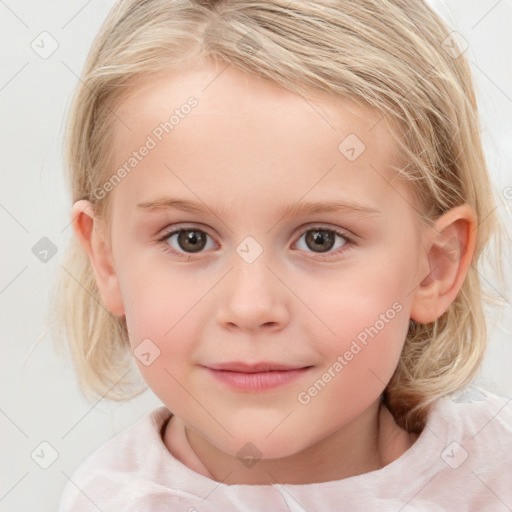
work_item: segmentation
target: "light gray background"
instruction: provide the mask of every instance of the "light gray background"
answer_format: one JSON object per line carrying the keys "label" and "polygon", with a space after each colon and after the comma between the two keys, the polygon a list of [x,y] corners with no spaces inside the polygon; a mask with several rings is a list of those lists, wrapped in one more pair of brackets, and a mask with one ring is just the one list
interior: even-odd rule
{"label": "light gray background", "polygon": [[[103,0],[47,2],[0,0],[0,97],[1,161],[0,218],[2,229],[2,251],[0,282],[0,311],[2,316],[0,421],[2,448],[0,484],[0,511],[55,511],[67,478],[87,456],[104,442],[161,404],[150,391],[128,403],[109,403],[105,399],[91,405],[81,397],[70,364],[56,357],[50,335],[46,334],[28,358],[29,349],[44,331],[45,316],[50,294],[60,268],[62,253],[72,234],[69,224],[70,201],[64,183],[61,154],[63,127],[71,96],[94,36],[114,2]],[[509,30],[512,23],[512,2],[508,0],[435,0],[432,4],[469,43],[468,53],[477,83],[486,153],[496,192],[504,202],[498,207],[501,215],[509,225],[512,188],[507,198],[504,191],[512,185],[512,43]],[[477,381],[496,393],[512,397],[512,375],[510,371],[512,319],[510,293],[501,318],[490,312],[490,348]],[[33,254],[32,247],[43,237],[48,237],[56,246],[57,254],[44,264]],[[45,60],[30,47],[33,41],[41,46],[42,31],[47,31],[58,43],[58,49]],[[51,450],[40,442],[51,443],[59,456],[47,470],[36,464],[50,461]],[[498,286],[491,273],[484,272],[490,286]],[[504,288],[510,292],[512,282],[509,273]],[[505,256],[509,265],[510,241]]]}

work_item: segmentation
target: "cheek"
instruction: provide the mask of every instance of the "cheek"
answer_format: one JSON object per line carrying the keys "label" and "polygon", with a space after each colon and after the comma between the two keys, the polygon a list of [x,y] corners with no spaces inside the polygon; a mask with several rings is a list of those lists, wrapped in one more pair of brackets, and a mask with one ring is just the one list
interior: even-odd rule
{"label": "cheek", "polygon": [[411,299],[410,292],[412,287],[407,277],[409,273],[406,262],[395,262],[394,267],[382,260],[380,265],[377,261],[365,268],[351,265],[349,271],[342,270],[338,276],[333,277],[332,273],[318,274],[313,278],[303,281],[303,286],[297,285],[298,295],[307,298],[305,302],[310,312],[306,314],[308,319],[305,329],[309,325],[312,330],[310,334],[320,335],[323,340],[321,350],[329,350],[329,346],[337,350],[345,349],[347,341],[358,338],[363,343],[369,337],[368,330],[385,338],[396,339],[400,345],[405,330],[409,322],[408,314]]}
{"label": "cheek", "polygon": [[[366,268],[360,268],[356,265],[350,266],[350,273],[333,280],[331,275],[315,279],[316,292],[309,295],[308,306],[322,321],[309,322],[308,338],[315,339],[315,347],[322,355],[325,362],[316,377],[320,380],[317,385],[313,384],[312,394],[318,393],[325,386],[325,399],[317,400],[317,406],[321,408],[321,403],[329,405],[329,398],[335,401],[341,397],[358,408],[357,402],[369,404],[379,396],[395,371],[403,346],[409,325],[410,297],[411,286],[408,277],[410,270],[407,257],[400,261],[390,255],[387,259],[382,257]],[[312,397],[306,396],[305,401]]]}
{"label": "cheek", "polygon": [[189,320],[188,316],[194,313],[193,309],[213,284],[186,276],[186,272],[173,269],[157,264],[143,265],[134,263],[123,272],[119,272],[122,294],[125,305],[127,324],[130,332],[134,338],[133,342],[136,343],[138,338],[154,338],[158,340],[166,340],[173,337],[175,332],[179,330],[183,321]]}
{"label": "cheek", "polygon": [[145,268],[130,265],[132,272],[119,272],[131,348],[141,374],[148,385],[161,398],[171,402],[178,400],[183,392],[180,384],[186,385],[194,363],[193,354],[196,346],[201,338],[200,334],[201,322],[193,320],[201,308],[200,300],[214,284],[196,279],[184,279],[183,273],[171,272],[151,266],[151,271],[143,272],[133,272],[133,268]]}
{"label": "cheek", "polygon": [[397,366],[409,324],[409,316],[407,310],[397,301],[390,304],[385,300],[382,304],[378,301],[368,301],[366,310],[361,312],[359,308],[350,309],[347,304],[346,315],[341,315],[336,327],[337,336],[323,336],[322,341],[322,352],[325,362],[298,393],[296,398],[304,418],[322,418],[324,426],[328,431],[335,430],[341,424],[347,424],[359,416],[381,395],[392,376]]}
{"label": "cheek", "polygon": [[336,375],[335,379],[325,376],[328,381],[335,381],[334,387],[345,396],[360,395],[364,389],[371,390],[370,395],[374,398],[380,394],[395,370],[402,350],[409,323],[409,316],[406,308],[400,302],[396,301],[392,303],[375,304],[369,303],[365,311],[347,309],[345,315],[340,314],[340,318],[335,326],[336,336],[329,335],[323,336],[317,346],[322,353],[325,363],[319,372],[328,372],[330,376]]}

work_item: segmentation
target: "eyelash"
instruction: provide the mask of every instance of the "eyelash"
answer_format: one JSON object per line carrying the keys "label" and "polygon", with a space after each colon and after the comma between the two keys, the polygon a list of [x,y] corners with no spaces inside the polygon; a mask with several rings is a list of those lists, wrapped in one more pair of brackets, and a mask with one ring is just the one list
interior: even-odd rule
{"label": "eyelash", "polygon": [[[307,233],[316,230],[334,233],[345,240],[345,244],[332,253],[327,253],[327,255],[320,253],[312,253],[321,259],[330,259],[349,249],[352,246],[356,245],[356,242],[344,232],[336,229],[319,226],[313,226],[303,231],[300,236],[299,239]],[[186,226],[166,232],[163,236],[158,239],[157,242],[162,245],[164,251],[185,259],[189,260],[190,257],[201,253],[185,253],[179,252],[174,249],[167,243],[170,237],[176,234],[178,234],[184,231],[195,230],[205,234],[211,238],[209,234],[206,231],[195,226]]]}

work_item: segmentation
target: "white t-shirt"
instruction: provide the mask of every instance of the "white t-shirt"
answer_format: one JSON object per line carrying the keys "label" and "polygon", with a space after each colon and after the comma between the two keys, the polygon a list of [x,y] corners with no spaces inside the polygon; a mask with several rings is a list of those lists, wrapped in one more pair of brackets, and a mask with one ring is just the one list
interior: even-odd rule
{"label": "white t-shirt", "polygon": [[[361,511],[424,512],[447,511],[453,512],[470,511],[503,512],[512,510],[512,399],[498,396],[482,388],[468,387],[459,394],[437,400],[428,417],[426,426],[414,444],[396,460],[381,469],[340,480],[314,484],[227,485],[203,476],[182,463],[169,452],[162,439],[162,429],[173,414],[165,407],[160,407],[100,447],[73,474],[61,497],[60,512],[131,512],[138,511],[165,512],[255,511],[268,512]],[[184,431],[180,439],[181,453],[201,467],[201,463],[188,443]]]}

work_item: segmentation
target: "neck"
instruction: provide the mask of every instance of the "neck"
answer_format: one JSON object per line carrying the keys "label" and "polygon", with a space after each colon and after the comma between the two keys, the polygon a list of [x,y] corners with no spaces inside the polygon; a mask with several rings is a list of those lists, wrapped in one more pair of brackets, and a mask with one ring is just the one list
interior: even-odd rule
{"label": "neck", "polygon": [[[182,425],[191,447],[202,464],[197,464],[192,468],[207,477],[226,484],[237,484],[260,485],[280,483],[285,484],[303,484],[324,482],[338,480],[380,469],[402,455],[416,441],[416,436],[410,435],[396,424],[390,412],[377,400],[361,415],[350,423],[297,453],[286,457],[275,459],[261,459],[253,467],[245,467],[237,457],[222,452],[194,431]],[[185,465],[189,464],[177,456]],[[167,447],[171,445],[166,441]]]}

